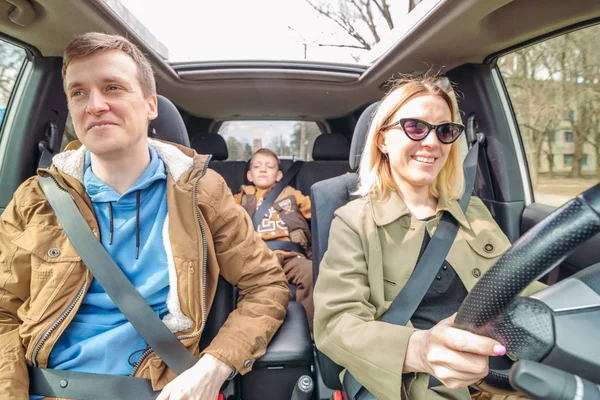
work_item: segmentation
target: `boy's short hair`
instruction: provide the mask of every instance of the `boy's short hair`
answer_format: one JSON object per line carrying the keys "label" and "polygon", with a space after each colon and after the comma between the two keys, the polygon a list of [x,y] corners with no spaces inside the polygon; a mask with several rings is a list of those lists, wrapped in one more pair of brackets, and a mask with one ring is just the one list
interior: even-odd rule
{"label": "boy's short hair", "polygon": [[280,161],[276,153],[275,153],[271,150],[266,148],[262,148],[258,150],[252,155],[252,156],[250,160],[249,167],[252,167],[252,164],[256,155],[260,154],[264,155],[269,156],[275,159],[277,163],[277,169],[280,170]]}
{"label": "boy's short hair", "polygon": [[134,61],[138,69],[137,74],[139,83],[145,97],[148,97],[156,94],[156,86],[155,79],[152,68],[149,61],[139,48],[123,36],[106,34],[97,32],[89,32],[77,36],[69,42],[63,56],[63,63],[62,72],[63,80],[66,85],[65,77],[67,68],[72,61],[84,58],[93,55],[112,50],[118,50],[122,51],[131,57]]}

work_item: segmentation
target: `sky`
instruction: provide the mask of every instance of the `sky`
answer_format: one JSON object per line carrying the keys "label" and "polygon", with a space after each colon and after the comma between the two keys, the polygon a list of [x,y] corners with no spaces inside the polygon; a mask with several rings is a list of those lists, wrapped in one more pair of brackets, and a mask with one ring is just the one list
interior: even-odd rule
{"label": "sky", "polygon": [[[366,51],[324,46],[318,44],[358,44],[347,33],[330,20],[321,16],[304,0],[169,0],[118,0],[131,12],[169,49],[170,61],[250,59],[299,60],[304,59],[304,44],[306,44],[307,59],[351,63],[357,62],[353,56],[359,56]],[[394,20],[399,21],[406,12],[408,0],[389,0]],[[381,17],[382,36],[392,35]],[[365,27],[357,26],[355,28],[370,37]],[[320,0],[336,3],[340,0]]]}
{"label": "sky", "polygon": [[[356,41],[332,21],[320,15],[304,0],[168,0],[117,0],[131,12],[169,51],[169,61],[242,60],[301,60],[305,59],[343,63],[358,63],[366,65],[386,46],[391,46],[402,31],[402,22],[408,7],[408,0],[388,0],[396,29],[391,33],[384,19],[380,17],[378,31],[382,40],[381,48],[371,53],[363,50],[324,46],[318,44],[333,44],[356,45]],[[237,121],[222,125],[221,133],[225,138],[232,136],[243,142],[251,144],[254,138],[261,138],[264,145],[268,145],[275,135],[280,136],[288,143],[296,121]],[[441,0],[424,0],[417,9],[428,9]],[[365,37],[372,38],[366,26],[357,24],[355,28]],[[339,0],[312,0],[337,4]],[[418,19],[418,13],[412,12],[412,16]]]}
{"label": "sky", "polygon": [[295,127],[297,121],[233,121],[224,123],[221,127],[219,132],[226,139],[231,136],[237,138],[240,142],[252,145],[254,139],[261,139],[263,146],[268,146],[273,139],[280,134],[284,142],[288,145]]}

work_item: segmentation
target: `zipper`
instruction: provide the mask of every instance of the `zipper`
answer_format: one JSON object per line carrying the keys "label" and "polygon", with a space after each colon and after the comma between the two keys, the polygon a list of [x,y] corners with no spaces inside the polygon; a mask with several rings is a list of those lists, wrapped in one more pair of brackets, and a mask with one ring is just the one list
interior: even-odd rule
{"label": "zipper", "polygon": [[74,308],[76,304],[80,299],[83,296],[87,282],[87,278],[78,292],[75,298],[72,302],[67,308],[42,336],[34,348],[32,355],[32,363],[33,367],[38,367],[36,359],[37,355],[41,348],[55,329],[63,322]]}
{"label": "zipper", "polygon": [[41,173],[40,176],[41,178],[48,177],[52,179],[55,183],[58,188],[63,191],[70,194],[67,189],[63,188],[62,185],[61,185],[53,174],[47,171],[43,171],[42,175]]}
{"label": "zipper", "polygon": [[[74,299],[67,308],[59,317],[48,329],[42,336],[35,346],[32,355],[32,364],[34,368],[38,366],[36,359],[39,352],[50,336],[54,331],[67,317],[84,294],[87,283],[87,279],[86,279],[76,295]],[[44,176],[51,178],[59,189],[67,193],[69,193],[58,181],[53,174],[46,171],[44,173],[39,175]]]}
{"label": "zipper", "polygon": [[[202,178],[206,173],[210,159],[213,157],[209,155],[205,164],[205,166],[201,174],[195,183],[193,197],[193,201],[195,212],[201,233],[203,249],[202,274],[203,274],[202,289],[202,321],[201,326],[198,332],[192,334],[177,336],[178,340],[190,339],[201,335],[205,327],[206,321],[206,291],[207,269],[206,270],[207,262],[207,248],[206,233],[204,225],[201,219],[199,210],[197,204],[197,195],[199,183]],[[143,353],[135,364],[130,376],[135,376],[141,364],[148,355],[154,351],[149,346]]]}

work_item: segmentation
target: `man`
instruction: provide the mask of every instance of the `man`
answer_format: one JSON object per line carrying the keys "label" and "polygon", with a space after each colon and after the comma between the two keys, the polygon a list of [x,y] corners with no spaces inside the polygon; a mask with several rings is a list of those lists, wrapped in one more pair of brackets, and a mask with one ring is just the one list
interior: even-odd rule
{"label": "man", "polygon": [[[193,367],[178,376],[150,349],[92,276],[68,240],[34,176],[22,184],[0,219],[0,398],[28,399],[28,365],[67,370],[150,378],[154,390],[162,390],[159,400],[184,398],[215,399],[222,384],[236,374],[250,371],[255,360],[264,354],[267,344],[283,321],[290,294],[285,277],[276,258],[256,235],[249,217],[235,202],[223,179],[207,167],[207,158],[189,149],[147,138],[148,122],[157,117],[156,89],[151,67],[141,52],[123,37],[88,32],[68,44],[63,61],[64,88],[78,141],[71,143],[64,152],[54,156],[52,167],[39,173],[51,175],[59,186],[70,193],[92,230],[123,272],[166,325],[199,360]],[[240,289],[240,301],[210,345],[199,354],[198,344],[214,295],[219,274]]]}

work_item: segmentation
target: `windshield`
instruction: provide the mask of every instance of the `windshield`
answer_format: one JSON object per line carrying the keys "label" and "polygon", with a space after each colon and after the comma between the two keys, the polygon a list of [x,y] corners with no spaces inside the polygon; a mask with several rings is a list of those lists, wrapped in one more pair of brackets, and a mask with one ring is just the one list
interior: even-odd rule
{"label": "windshield", "polygon": [[150,46],[165,59],[171,62],[254,60],[287,61],[304,61],[366,65],[370,64],[397,41],[421,18],[436,6],[441,0],[237,0],[221,1],[171,0],[167,2],[159,0],[102,0]]}

